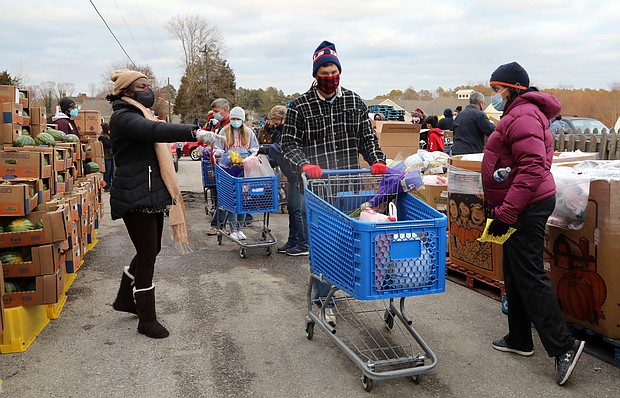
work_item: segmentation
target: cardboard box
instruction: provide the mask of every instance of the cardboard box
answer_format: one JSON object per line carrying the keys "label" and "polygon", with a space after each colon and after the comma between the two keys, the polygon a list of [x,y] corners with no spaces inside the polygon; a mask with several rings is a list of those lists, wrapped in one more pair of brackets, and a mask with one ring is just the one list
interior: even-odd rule
{"label": "cardboard box", "polygon": [[599,160],[599,152],[585,152],[577,151],[579,152],[572,151],[574,152],[554,152],[553,162],[554,164],[565,163],[569,163],[582,161],[589,160]]}
{"label": "cardboard box", "polygon": [[19,182],[5,181],[0,184],[0,216],[24,216],[30,213],[38,204],[38,179],[34,179],[30,181],[17,181]]}
{"label": "cardboard box", "polygon": [[584,226],[579,230],[567,230],[548,226],[545,241],[544,264],[561,305],[566,320],[611,339],[620,339],[620,273],[617,261],[620,257],[620,220],[618,216],[620,212],[620,179],[590,181],[589,203],[586,209]]}
{"label": "cardboard box", "polygon": [[2,116],[3,116],[2,120],[4,124],[17,124],[24,125],[24,114],[22,105],[18,103],[2,103]]}
{"label": "cardboard box", "polygon": [[0,103],[19,103],[19,93],[17,87],[9,85],[0,85]]}
{"label": "cardboard box", "polygon": [[46,109],[43,107],[31,107],[29,108],[30,116],[30,124],[31,126],[36,125],[46,125],[47,121],[46,116]]}
{"label": "cardboard box", "polygon": [[0,337],[2,336],[4,328],[4,306],[2,298],[3,297],[5,292],[4,287],[4,278],[1,272],[0,274]]}
{"label": "cardboard box", "polygon": [[69,149],[71,160],[74,162],[80,159],[81,159],[81,143],[77,142],[65,142],[59,143],[61,142],[57,143],[56,142],[56,147],[62,148]]}
{"label": "cardboard box", "polygon": [[461,156],[453,156],[450,160],[450,165],[448,175],[448,202],[447,206],[449,227],[449,250],[450,260],[453,264],[461,266],[478,274],[492,279],[496,281],[503,281],[502,252],[502,246],[487,242],[483,243],[476,241],[482,234],[486,221],[486,211],[480,171],[482,162],[460,160]]}
{"label": "cardboard box", "polygon": [[433,185],[425,184],[423,189],[416,190],[412,194],[426,203],[435,209],[447,215],[448,193],[448,189],[447,185]]}
{"label": "cardboard box", "polygon": [[46,203],[50,201],[52,197],[53,193],[53,189],[54,185],[51,177],[40,178],[39,191],[39,203]]}
{"label": "cardboard box", "polygon": [[6,147],[4,152],[0,152],[0,174],[4,177],[8,176],[15,177],[38,178],[46,178],[52,176],[52,152],[42,152],[35,149],[37,147],[28,147],[18,148]]}
{"label": "cardboard box", "polygon": [[39,125],[34,125],[32,124],[29,126],[30,130],[30,134],[33,138],[37,136],[39,134],[46,131],[47,129],[47,125],[43,124]]}
{"label": "cardboard box", "polygon": [[26,89],[18,89],[19,102],[23,107],[24,108],[29,108],[29,104],[30,94],[28,90]]}
{"label": "cardboard box", "polygon": [[68,158],[68,153],[66,148],[62,147],[54,147],[54,171],[62,171],[66,170],[68,166],[71,162]]}
{"label": "cardboard box", "polygon": [[39,208],[44,210],[32,212],[25,217],[35,224],[41,219],[43,223],[43,228],[24,232],[6,232],[0,233],[0,248],[27,246],[34,246],[65,241],[67,238],[65,215],[68,215],[68,209],[63,207],[39,205]]}
{"label": "cardboard box", "polygon": [[60,269],[61,265],[64,265],[64,253],[60,243],[46,244],[46,245],[19,248],[14,249],[22,252],[22,255],[31,254],[31,261],[14,264],[2,263],[3,274],[5,278],[34,276],[54,274]]}
{"label": "cardboard box", "polygon": [[97,111],[87,110],[80,110],[77,117],[75,119],[76,124],[81,135],[99,135],[101,132],[101,112]]}
{"label": "cardboard box", "polygon": [[75,273],[80,268],[82,261],[82,256],[83,256],[81,247],[79,244],[75,244],[72,248],[66,251],[65,264],[65,269],[66,273]]}
{"label": "cardboard box", "polygon": [[21,135],[22,129],[22,125],[18,124],[2,124],[2,144],[11,144]]}
{"label": "cardboard box", "polygon": [[36,287],[34,291],[28,291],[4,294],[3,299],[4,306],[7,308],[22,306],[46,304],[53,304],[57,302],[60,296],[64,292],[65,270],[61,267],[55,274],[38,276],[29,278],[34,278]]}
{"label": "cardboard box", "polygon": [[421,125],[404,122],[393,122],[391,121],[378,124],[377,135],[381,147],[393,147],[416,148],[409,154],[416,153],[419,146]]}

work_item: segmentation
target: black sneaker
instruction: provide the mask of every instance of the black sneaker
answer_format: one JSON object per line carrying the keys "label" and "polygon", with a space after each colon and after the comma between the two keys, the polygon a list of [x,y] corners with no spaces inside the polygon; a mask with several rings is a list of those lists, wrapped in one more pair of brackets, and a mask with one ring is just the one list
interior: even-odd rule
{"label": "black sneaker", "polygon": [[287,253],[288,250],[294,248],[295,246],[295,244],[291,244],[287,242],[287,243],[282,246],[278,248],[277,247],[277,252],[280,253]]}
{"label": "black sneaker", "polygon": [[309,255],[309,250],[306,248],[302,248],[298,246],[294,246],[296,247],[291,248],[286,251],[286,254],[292,256],[305,256]]}
{"label": "black sneaker", "polygon": [[556,381],[558,385],[562,385],[568,380],[571,375],[574,368],[577,363],[583,350],[585,345],[585,341],[575,339],[572,348],[565,353],[561,355],[556,357],[556,366],[557,374]]}
{"label": "black sneaker", "polygon": [[514,353],[523,356],[528,357],[534,354],[534,350],[520,350],[515,348],[508,345],[504,338],[496,340],[492,342],[492,347],[498,351]]}

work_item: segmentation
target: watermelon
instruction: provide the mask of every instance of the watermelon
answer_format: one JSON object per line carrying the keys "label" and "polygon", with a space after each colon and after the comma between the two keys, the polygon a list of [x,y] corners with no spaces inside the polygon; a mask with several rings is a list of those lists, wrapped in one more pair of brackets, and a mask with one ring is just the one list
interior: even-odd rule
{"label": "watermelon", "polygon": [[35,143],[38,145],[54,146],[55,144],[55,139],[49,134],[45,132],[42,132],[35,137]]}
{"label": "watermelon", "polygon": [[0,225],[0,233],[3,233],[4,232],[4,228]]}
{"label": "watermelon", "polygon": [[35,145],[35,141],[31,136],[27,135],[21,135],[13,142],[13,146],[16,147],[30,146],[34,146]]}
{"label": "watermelon", "polygon": [[66,140],[66,134],[62,131],[49,128],[48,128],[45,132],[49,134],[53,137],[56,142],[62,142]]}
{"label": "watermelon", "polygon": [[6,231],[9,232],[23,232],[31,230],[35,229],[34,228],[34,226],[31,221],[25,218],[19,218],[12,221],[11,221],[9,225],[6,227]]}
{"label": "watermelon", "polygon": [[10,251],[5,251],[0,253],[0,261],[5,264],[16,264],[24,262],[21,253],[18,252],[13,250],[8,250]]}
{"label": "watermelon", "polygon": [[64,183],[65,181],[64,175],[60,174],[58,174],[57,178],[57,182],[60,183]]}
{"label": "watermelon", "polygon": [[24,128],[23,130],[22,128],[21,135],[29,136],[30,135],[28,130]]}
{"label": "watermelon", "polygon": [[80,141],[78,136],[74,134],[66,134],[66,142],[78,142]]}
{"label": "watermelon", "polygon": [[89,162],[85,164],[84,169],[86,174],[95,173],[100,172],[100,166],[95,162]]}
{"label": "watermelon", "polygon": [[41,219],[39,219],[36,224],[35,227],[35,229],[42,229],[43,227],[43,220]]}
{"label": "watermelon", "polygon": [[18,286],[14,281],[14,279],[5,279],[4,284],[5,293],[15,293],[20,291]]}

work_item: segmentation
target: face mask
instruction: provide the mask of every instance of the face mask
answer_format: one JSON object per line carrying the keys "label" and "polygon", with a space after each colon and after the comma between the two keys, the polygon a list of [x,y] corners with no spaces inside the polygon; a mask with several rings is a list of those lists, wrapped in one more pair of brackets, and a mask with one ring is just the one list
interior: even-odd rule
{"label": "face mask", "polygon": [[418,117],[413,117],[412,119],[412,123],[415,124],[420,124],[420,118]]}
{"label": "face mask", "polygon": [[147,88],[146,90],[138,92],[135,92],[134,97],[134,99],[140,103],[147,108],[148,108],[152,107],[155,101],[155,97],[154,92],[150,89],[152,88]]}
{"label": "face mask", "polygon": [[506,99],[505,101],[502,97],[503,92],[507,89],[504,89],[502,92],[495,94],[491,96],[491,102],[494,108],[499,111],[503,111],[506,104]]}
{"label": "face mask", "polygon": [[340,74],[329,76],[316,76],[317,84],[317,89],[323,93],[327,94],[331,94],[335,92],[339,84]]}
{"label": "face mask", "polygon": [[221,122],[223,119],[223,117],[220,112],[218,112],[213,115],[213,118],[219,122]]}
{"label": "face mask", "polygon": [[75,108],[73,109],[69,112],[69,114],[72,118],[73,117],[77,117],[79,112],[77,108]]}
{"label": "face mask", "polygon": [[243,122],[240,120],[231,120],[230,123],[233,128],[240,128],[242,126]]}

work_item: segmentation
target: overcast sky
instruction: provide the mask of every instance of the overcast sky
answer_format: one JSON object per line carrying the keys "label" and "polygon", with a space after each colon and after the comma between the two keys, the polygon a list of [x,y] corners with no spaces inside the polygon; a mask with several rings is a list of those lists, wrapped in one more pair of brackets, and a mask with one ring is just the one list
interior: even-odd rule
{"label": "overcast sky", "polygon": [[[392,90],[449,88],[488,81],[491,72],[500,64],[517,61],[529,72],[531,83],[540,87],[557,87],[609,89],[611,84],[620,81],[620,0],[581,1],[553,0],[481,1],[361,0],[307,1],[232,0],[224,1],[174,0],[92,0],[136,64],[149,64],[159,80],[168,78],[177,89],[183,72],[179,62],[182,52],[180,46],[165,29],[166,22],[176,15],[199,15],[219,28],[224,37],[227,59],[234,71],[238,87],[255,89],[273,86],[289,94],[306,91],[312,83],[312,53],[322,40],[335,42],[343,69],[341,84],[368,99]],[[60,1],[37,0],[1,1],[0,70],[8,69],[11,74],[24,76],[26,85],[49,81],[74,83],[77,92],[88,92],[88,83],[100,83],[102,74],[112,62],[125,60],[124,54],[88,0]]]}

